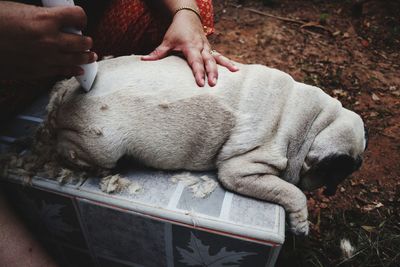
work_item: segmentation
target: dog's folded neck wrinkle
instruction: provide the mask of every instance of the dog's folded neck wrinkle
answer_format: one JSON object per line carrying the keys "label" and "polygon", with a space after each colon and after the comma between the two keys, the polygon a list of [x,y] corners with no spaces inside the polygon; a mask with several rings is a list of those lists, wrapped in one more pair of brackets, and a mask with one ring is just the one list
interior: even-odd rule
{"label": "dog's folded neck wrinkle", "polygon": [[305,133],[302,137],[304,137],[300,140],[297,140],[297,142],[294,142],[290,139],[288,143],[287,152],[288,164],[283,174],[283,178],[284,180],[293,184],[297,184],[300,179],[300,173],[304,162],[314,140],[318,134],[318,133],[311,137],[309,136],[311,129],[314,124],[315,120],[319,117],[323,110],[322,107],[317,114],[315,114],[313,118],[307,126]]}

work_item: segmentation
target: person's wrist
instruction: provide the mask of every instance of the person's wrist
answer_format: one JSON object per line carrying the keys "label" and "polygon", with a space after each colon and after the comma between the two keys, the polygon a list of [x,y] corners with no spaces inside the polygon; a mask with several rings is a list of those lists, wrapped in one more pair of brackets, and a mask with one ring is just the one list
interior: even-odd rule
{"label": "person's wrist", "polygon": [[190,14],[194,15],[198,18],[201,23],[202,21],[202,20],[199,9],[195,6],[187,5],[183,5],[176,8],[173,14],[173,17],[177,16],[179,13],[179,15],[184,14]]}
{"label": "person's wrist", "polygon": [[181,25],[185,25],[193,27],[198,27],[203,28],[202,23],[202,22],[199,18],[194,12],[187,10],[181,10],[174,15],[173,20],[174,21]]}

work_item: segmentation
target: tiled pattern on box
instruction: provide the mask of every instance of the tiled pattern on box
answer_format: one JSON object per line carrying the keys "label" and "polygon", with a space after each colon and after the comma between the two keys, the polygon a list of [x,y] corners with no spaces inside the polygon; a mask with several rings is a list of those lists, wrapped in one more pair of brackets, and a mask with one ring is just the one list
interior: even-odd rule
{"label": "tiled pattern on box", "polygon": [[[270,251],[270,247],[224,236],[217,235],[165,222],[156,221],[130,213],[123,212],[102,206],[86,201],[80,201],[79,205],[83,220],[88,232],[89,243],[95,244],[94,251],[97,257],[118,260],[122,262],[136,263],[145,266],[221,266],[225,265],[242,266],[265,266]],[[113,233],[111,235],[103,229],[108,229]]]}

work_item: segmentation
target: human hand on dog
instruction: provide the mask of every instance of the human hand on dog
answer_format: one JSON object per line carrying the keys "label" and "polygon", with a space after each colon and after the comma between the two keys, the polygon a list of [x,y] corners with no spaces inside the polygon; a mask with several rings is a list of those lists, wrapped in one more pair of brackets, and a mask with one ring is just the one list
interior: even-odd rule
{"label": "human hand on dog", "polygon": [[4,1],[0,1],[0,35],[3,41],[0,42],[0,77],[9,78],[35,78],[56,76],[60,75],[67,76],[73,76],[82,74],[83,70],[78,65],[94,62],[97,57],[95,53],[91,52],[87,52],[92,46],[92,39],[88,37],[71,34],[62,32],[62,28],[69,27],[80,29],[86,27],[86,16],[81,7],[74,7],[46,8]]}
{"label": "human hand on dog", "polygon": [[206,36],[205,36],[201,22],[194,12],[186,10],[183,10],[176,13],[170,26],[167,31],[161,44],[152,52],[148,55],[141,58],[144,60],[156,60],[164,58],[171,52],[182,52],[191,68],[193,72],[197,84],[202,87],[205,85],[205,77],[207,77],[208,83],[211,86],[215,86],[218,78],[218,73],[217,64],[218,64],[227,68],[233,72],[239,70],[229,59],[218,53],[212,50]]}

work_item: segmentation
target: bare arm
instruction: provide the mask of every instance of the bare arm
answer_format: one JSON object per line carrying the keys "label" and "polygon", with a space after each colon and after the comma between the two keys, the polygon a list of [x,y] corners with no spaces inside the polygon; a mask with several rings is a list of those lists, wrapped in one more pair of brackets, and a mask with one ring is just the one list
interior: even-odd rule
{"label": "bare arm", "polygon": [[210,45],[206,37],[200,20],[196,13],[190,10],[181,10],[175,14],[176,10],[181,7],[189,7],[198,10],[195,0],[163,0],[168,11],[173,18],[172,22],[165,35],[162,43],[152,52],[148,55],[143,57],[143,60],[155,60],[163,58],[173,51],[178,51],[183,53],[191,67],[197,83],[200,86],[204,86],[206,77],[210,86],[215,86],[217,82],[218,76],[217,63],[233,71],[239,70],[230,60],[218,53],[213,53]]}

